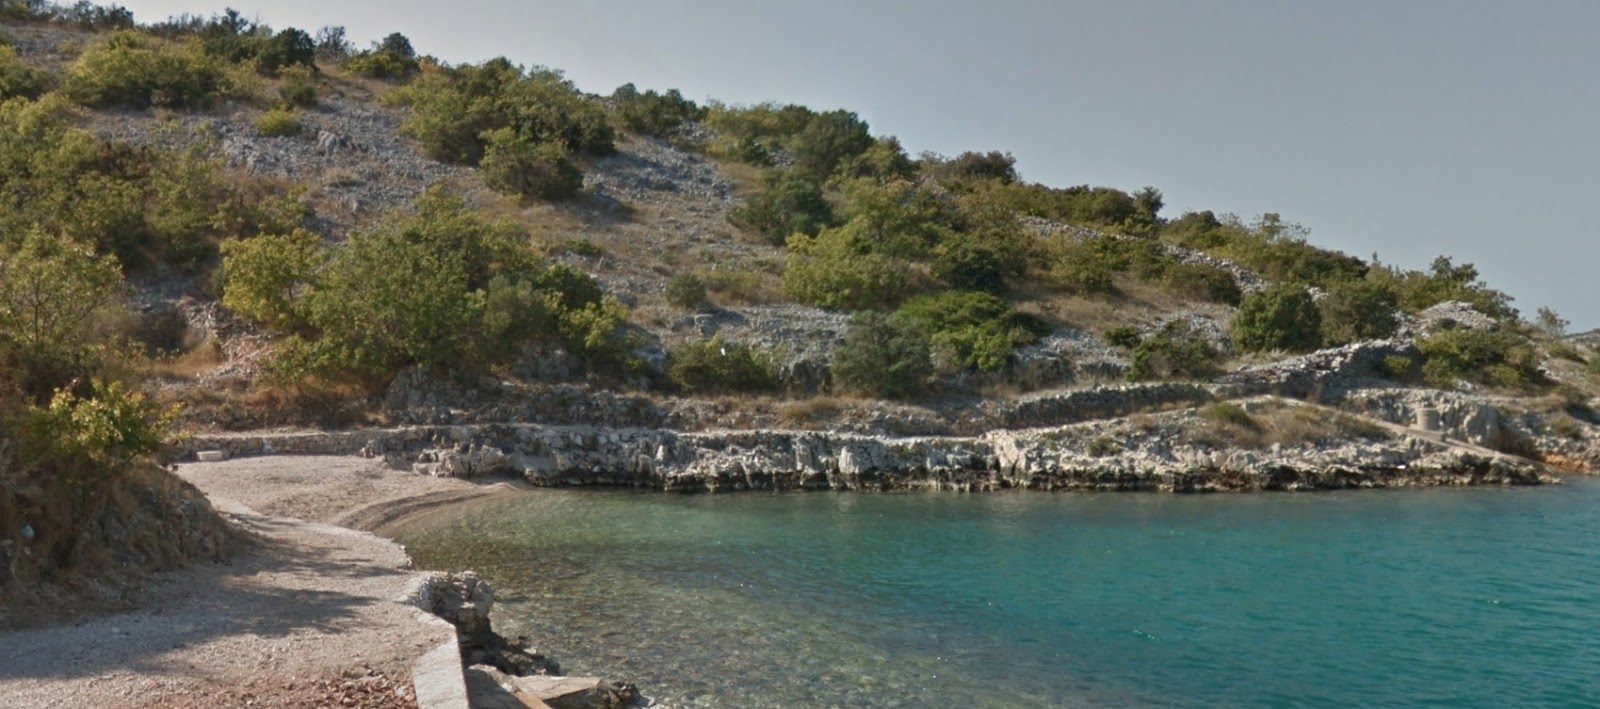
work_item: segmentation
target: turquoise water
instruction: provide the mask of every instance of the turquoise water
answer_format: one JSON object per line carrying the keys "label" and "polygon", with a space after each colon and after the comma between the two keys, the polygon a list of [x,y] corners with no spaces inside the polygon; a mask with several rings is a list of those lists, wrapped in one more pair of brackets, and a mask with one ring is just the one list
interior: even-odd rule
{"label": "turquoise water", "polygon": [[400,535],[425,568],[477,569],[501,588],[496,627],[529,636],[569,672],[631,680],[668,706],[757,707],[771,706],[1454,707],[1600,707],[1600,480],[1572,479],[1567,485],[1543,488],[1192,496],[1148,494],[746,494],[693,496],[583,491],[536,491],[451,510],[420,520]]}

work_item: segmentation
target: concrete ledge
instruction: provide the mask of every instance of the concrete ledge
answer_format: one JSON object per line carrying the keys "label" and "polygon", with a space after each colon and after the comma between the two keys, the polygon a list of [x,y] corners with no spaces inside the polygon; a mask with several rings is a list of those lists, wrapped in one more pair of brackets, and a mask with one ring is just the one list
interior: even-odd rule
{"label": "concrete ledge", "polygon": [[412,669],[413,686],[419,709],[471,709],[461,663],[461,657],[457,639],[453,638],[430,651],[417,660]]}

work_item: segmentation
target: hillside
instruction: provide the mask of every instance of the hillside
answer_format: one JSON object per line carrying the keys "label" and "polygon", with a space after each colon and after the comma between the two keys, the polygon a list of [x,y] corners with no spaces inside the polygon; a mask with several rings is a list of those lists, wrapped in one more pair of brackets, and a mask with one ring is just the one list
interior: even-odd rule
{"label": "hillside", "polygon": [[[624,86],[606,97],[583,93],[556,72],[498,60],[461,66],[421,54],[400,34],[358,51],[334,27],[312,32],[255,25],[234,13],[138,26],[112,8],[49,9],[9,2],[0,19],[0,226],[0,410],[15,451],[6,474],[46,488],[89,460],[113,478],[180,432],[196,447],[363,453],[432,474],[514,473],[543,485],[598,482],[677,489],[761,487],[1005,487],[1202,490],[1556,481],[1551,471],[1589,472],[1600,458],[1600,358],[1593,338],[1565,338],[1555,312],[1526,319],[1471,266],[1441,256],[1427,271],[1408,271],[1315,246],[1304,228],[1270,213],[1249,220],[1206,212],[1165,215],[1160,190],[1029,184],[1001,152],[914,156],[850,112],[779,104],[735,106]],[[0,506],[4,544],[29,543]]]}

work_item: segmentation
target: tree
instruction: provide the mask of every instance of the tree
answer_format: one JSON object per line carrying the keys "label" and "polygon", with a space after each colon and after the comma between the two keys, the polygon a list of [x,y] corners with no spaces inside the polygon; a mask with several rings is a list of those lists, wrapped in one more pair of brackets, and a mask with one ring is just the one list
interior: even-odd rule
{"label": "tree", "polygon": [[39,399],[76,378],[98,370],[108,334],[104,329],[106,315],[115,307],[122,282],[115,260],[94,255],[92,251],[34,229],[26,233],[19,242],[0,249],[0,357],[11,360],[27,392]]}
{"label": "tree", "polygon": [[852,316],[849,329],[843,342],[833,356],[831,368],[835,384],[844,390],[883,397],[896,398],[911,395],[921,390],[932,371],[931,349],[928,338],[916,324],[902,318],[888,316],[875,312],[862,312]]}
{"label": "tree", "polygon": [[1571,323],[1551,308],[1545,306],[1538,309],[1536,324],[1545,334],[1552,338],[1559,338],[1565,335],[1566,329]]}
{"label": "tree", "polygon": [[754,195],[743,205],[729,211],[728,221],[737,228],[758,234],[769,243],[781,246],[793,235],[798,233],[813,236],[834,223],[833,209],[823,196],[821,185],[807,174],[791,170],[771,170],[764,176],[764,190]]}
{"label": "tree", "polygon": [[1237,346],[1246,351],[1265,351],[1272,350],[1305,351],[1316,349],[1321,343],[1321,314],[1309,291],[1300,286],[1279,284],[1245,296],[1241,302],[1233,323],[1233,338]]}
{"label": "tree", "polygon": [[874,143],[866,123],[851,112],[838,110],[816,115],[793,140],[792,147],[796,167],[820,182],[826,181],[842,162],[866,152]]}

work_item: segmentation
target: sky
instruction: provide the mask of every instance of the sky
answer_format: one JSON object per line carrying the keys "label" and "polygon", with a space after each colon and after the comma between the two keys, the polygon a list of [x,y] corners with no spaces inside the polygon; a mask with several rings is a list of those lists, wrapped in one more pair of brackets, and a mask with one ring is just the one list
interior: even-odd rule
{"label": "sky", "polygon": [[[1511,294],[1526,317],[1546,305],[1572,321],[1572,332],[1600,327],[1600,301],[1589,279],[1600,270],[1595,226],[1581,209],[1600,189],[1600,84],[1593,71],[1600,63],[1600,3],[1589,0],[1341,0],[989,0],[983,3],[871,0],[756,2],[749,0],[458,0],[446,3],[411,0],[234,0],[230,6],[279,28],[343,25],[360,47],[398,30],[420,51],[456,64],[503,56],[519,63],[562,69],[582,90],[605,94],[625,82],[739,105],[771,100],[856,111],[881,135],[897,135],[910,152],[1009,151],[1025,180],[1055,185],[1157,186],[1166,196],[1166,217],[1204,208],[1245,218],[1272,211],[1309,229],[1311,242],[1408,268],[1424,268],[1440,253],[1477,266],[1487,283]],[[229,5],[191,0],[123,1],[141,23],[181,13],[214,14]]]}

